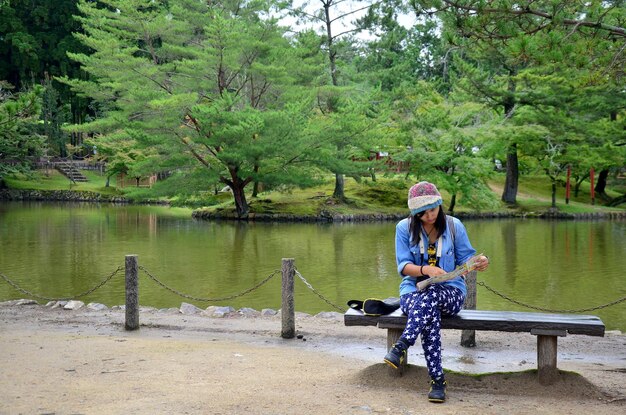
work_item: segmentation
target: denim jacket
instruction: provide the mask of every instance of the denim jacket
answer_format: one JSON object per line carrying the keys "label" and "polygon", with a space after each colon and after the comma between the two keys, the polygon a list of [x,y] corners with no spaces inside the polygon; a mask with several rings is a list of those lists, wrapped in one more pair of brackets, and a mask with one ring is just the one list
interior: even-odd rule
{"label": "denim jacket", "polygon": [[[420,255],[419,245],[411,245],[409,225],[409,218],[405,218],[396,225],[396,231],[395,244],[397,268],[398,272],[403,279],[400,285],[400,296],[412,292],[416,291],[416,277],[405,276],[402,272],[405,266],[410,263],[420,266],[428,264],[428,254],[426,248],[423,255]],[[452,217],[455,228],[454,247],[450,232],[447,226],[442,236],[443,247],[441,257],[439,260],[439,267],[443,269],[447,272],[453,271],[456,267],[465,263],[476,253],[469,240],[465,227],[459,219]],[[463,277],[458,277],[440,284],[456,287],[461,290],[466,296],[466,286]],[[427,236],[423,232],[421,240],[426,240]]]}

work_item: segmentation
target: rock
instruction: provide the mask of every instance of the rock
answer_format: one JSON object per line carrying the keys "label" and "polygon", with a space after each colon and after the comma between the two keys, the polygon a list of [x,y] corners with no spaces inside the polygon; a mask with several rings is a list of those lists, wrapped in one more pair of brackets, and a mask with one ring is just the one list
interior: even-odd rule
{"label": "rock", "polygon": [[20,299],[14,304],[19,306],[22,305],[34,305],[38,304],[37,301],[30,299]]}
{"label": "rock", "polygon": [[155,312],[158,310],[154,307],[146,306],[140,306],[139,308],[139,312],[142,313],[150,313]]}
{"label": "rock", "polygon": [[126,308],[125,305],[116,305],[112,307],[111,306],[111,310],[120,311],[125,311]]}
{"label": "rock", "polygon": [[201,313],[205,315],[213,317],[218,317],[220,318],[235,311],[233,307],[229,306],[209,306],[206,310]]}
{"label": "rock", "polygon": [[100,303],[92,303],[94,302],[87,304],[87,309],[94,311],[101,311],[106,310],[109,308],[105,305]]}
{"label": "rock", "polygon": [[316,313],[315,317],[324,319],[342,321],[343,319],[343,314],[336,312],[321,312],[317,314]]}
{"label": "rock", "polygon": [[240,309],[239,308],[238,313],[241,315],[247,317],[252,317],[260,315],[260,312],[252,308],[245,307]]}
{"label": "rock", "polygon": [[180,313],[179,309],[175,308],[171,307],[173,308],[162,308],[158,310],[158,313],[172,314],[176,314]]}
{"label": "rock", "polygon": [[261,310],[261,315],[266,316],[274,316],[278,314],[278,311],[277,311],[273,309],[266,308]]}
{"label": "rock", "polygon": [[63,308],[67,310],[77,310],[81,308],[85,305],[84,302],[76,300],[72,300],[68,302],[67,303]]}
{"label": "rock", "polygon": [[9,301],[0,302],[0,306],[13,306],[20,300],[7,300]]}
{"label": "rock", "polygon": [[48,306],[52,309],[58,308],[62,308],[66,306],[68,302],[68,301],[63,300],[61,301],[52,301],[45,305]]}
{"label": "rock", "polygon": [[200,313],[202,310],[194,305],[187,303],[183,302],[180,307],[179,309],[180,313],[184,314],[185,315],[191,315]]}

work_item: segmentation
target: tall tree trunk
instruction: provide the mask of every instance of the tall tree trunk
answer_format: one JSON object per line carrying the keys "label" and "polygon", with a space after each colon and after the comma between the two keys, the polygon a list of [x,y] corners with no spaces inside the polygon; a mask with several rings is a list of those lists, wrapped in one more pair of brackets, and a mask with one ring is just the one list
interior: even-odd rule
{"label": "tall tree trunk", "polygon": [[578,197],[580,191],[580,187],[585,178],[581,178],[583,179],[577,179],[575,183],[574,190],[574,197]]}
{"label": "tall tree trunk", "polygon": [[609,170],[607,169],[603,169],[599,174],[597,182],[594,189],[597,194],[604,199],[608,199],[608,195],[606,193],[607,177],[608,179]]}
{"label": "tall tree trunk", "polygon": [[[511,143],[508,149],[507,155],[506,179],[501,200],[506,203],[512,205],[516,204],[516,197],[518,189],[519,173],[517,147],[517,143]],[[515,109],[515,100],[514,95],[516,88],[516,84],[513,78],[516,72],[512,70],[509,77],[508,90],[510,94],[503,104],[507,120],[511,118]]]}
{"label": "tall tree trunk", "polygon": [[[332,32],[332,21],[330,14],[330,8],[332,4],[332,1],[323,1],[324,17],[326,28],[327,40],[326,40],[328,52],[330,72],[333,87],[338,85],[338,81],[336,63],[336,53],[333,42],[334,38]],[[344,178],[343,174],[337,173],[335,175],[335,187],[333,193],[333,197],[338,200],[343,201],[345,200],[344,187]],[[327,109],[331,112],[335,111],[334,104],[334,98],[329,101],[333,104]]]}
{"label": "tall tree trunk", "polygon": [[518,188],[519,173],[518,168],[518,163],[517,144],[513,142],[508,149],[506,171],[506,177],[502,197],[502,201],[508,204],[516,204],[516,196]]}
{"label": "tall tree trunk", "polygon": [[[600,171],[597,182],[594,189],[597,194],[603,199],[608,201],[610,198],[606,193],[606,189],[607,181],[609,173],[609,169],[604,169]],[[617,111],[611,111],[609,115],[609,119],[613,122],[617,121]]]}
{"label": "tall tree trunk", "polygon": [[220,180],[231,188],[233,194],[237,216],[241,218],[246,216],[249,212],[249,206],[245,194],[245,187],[249,184],[252,179],[249,177],[242,180],[238,175],[238,166],[230,166],[228,169],[231,177],[231,181],[221,176]]}
{"label": "tall tree trunk", "polygon": [[454,214],[454,210],[456,203],[456,193],[455,193],[451,195],[450,205],[448,211],[449,214],[452,215]]}
{"label": "tall tree trunk", "polygon": [[240,218],[246,216],[249,212],[249,207],[245,196],[244,187],[237,185],[232,188],[235,202],[235,206],[237,214]]}
{"label": "tall tree trunk", "polygon": [[552,181],[551,190],[552,188],[551,202],[551,206],[552,208],[556,208],[556,191],[557,189],[556,180],[553,179]]}
{"label": "tall tree trunk", "polygon": [[334,48],[333,42],[334,38],[333,38],[331,25],[333,20],[331,19],[329,10],[331,6],[331,2],[324,2],[323,6],[324,8],[325,18],[327,37],[327,45],[329,57],[330,68],[330,72],[333,86],[337,86],[338,84],[336,69],[336,52]]}
{"label": "tall tree trunk", "polygon": [[[260,186],[258,180],[254,180],[253,184],[253,188],[252,197],[255,198],[258,196]],[[258,173],[259,169],[259,167],[256,163],[254,167],[254,172],[257,173]]]}
{"label": "tall tree trunk", "polygon": [[[517,190],[519,179],[519,166],[517,158],[517,143],[512,143],[509,146],[506,157],[506,179],[504,183],[504,189],[502,192],[502,202],[512,205],[517,204]],[[515,109],[515,90],[517,89],[517,85],[512,77],[516,75],[516,70],[511,70],[509,74],[509,83],[508,87],[509,97],[504,100],[504,113],[507,119],[513,117],[513,112]]]}
{"label": "tall tree trunk", "polygon": [[345,201],[345,194],[344,175],[339,173],[335,173],[335,185],[333,193],[333,197],[338,200],[343,201]]}
{"label": "tall tree trunk", "polygon": [[335,186],[333,194],[333,197],[338,200],[343,201],[345,200],[344,187],[344,175],[342,174],[337,173],[336,175],[335,173]]}

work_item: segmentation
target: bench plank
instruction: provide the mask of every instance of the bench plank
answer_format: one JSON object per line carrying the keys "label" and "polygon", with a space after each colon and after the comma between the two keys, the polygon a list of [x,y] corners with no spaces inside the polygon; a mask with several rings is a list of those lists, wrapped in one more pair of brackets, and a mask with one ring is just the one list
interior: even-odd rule
{"label": "bench plank", "polygon": [[[551,330],[564,331],[570,334],[577,334],[593,336],[604,336],[605,326],[601,319],[596,316],[588,315],[543,313],[482,310],[463,310],[454,317],[443,317],[442,322],[442,329],[463,329],[513,332],[530,332],[534,330]],[[403,329],[406,324],[406,317],[399,309],[388,315],[378,316],[367,316],[358,310],[350,309],[344,314],[344,322],[346,326],[376,326],[389,329]]]}

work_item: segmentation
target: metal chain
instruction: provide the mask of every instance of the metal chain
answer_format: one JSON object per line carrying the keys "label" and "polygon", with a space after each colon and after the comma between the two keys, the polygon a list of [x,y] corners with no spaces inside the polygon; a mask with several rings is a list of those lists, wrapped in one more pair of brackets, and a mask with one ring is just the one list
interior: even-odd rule
{"label": "metal chain", "polygon": [[205,298],[195,297],[181,292],[175,289],[168,286],[162,282],[157,278],[150,273],[146,268],[140,265],[139,268],[145,272],[148,277],[163,288],[173,293],[185,298],[196,301],[203,302],[213,302],[224,301],[234,299],[245,295],[257,289],[269,281],[277,273],[281,270],[276,270],[273,272],[263,280],[254,286],[246,290],[234,295],[224,297],[212,298]]}
{"label": "metal chain", "polygon": [[593,307],[580,309],[572,309],[554,310],[531,305],[523,303],[519,301],[513,299],[501,293],[490,287],[482,281],[477,281],[476,284],[484,287],[488,290],[500,297],[513,303],[524,307],[540,311],[556,313],[577,313],[593,311],[608,307],[617,304],[621,302],[626,301],[626,296],[606,304],[601,305]]}
{"label": "metal chain", "polygon": [[[181,292],[166,285],[153,275],[143,266],[139,266],[139,269],[143,270],[149,278],[165,289],[187,299],[204,302],[213,302],[231,300],[245,295],[259,288],[281,271],[276,270],[254,286],[237,294],[229,296],[214,298],[203,298],[191,296]],[[626,296],[606,304],[593,307],[578,309],[550,309],[527,304],[514,299],[490,287],[482,281],[477,281],[476,284],[484,287],[489,291],[498,296],[510,302],[523,307],[540,311],[559,313],[576,313],[593,311],[609,307],[620,303],[626,301]],[[32,292],[23,288],[0,272],[0,277],[15,289],[29,296],[49,301],[64,301],[87,296],[103,286],[124,268],[120,266],[98,284],[92,288],[82,293],[70,297],[56,298],[46,297]],[[295,273],[306,286],[321,299],[334,308],[343,313],[344,309],[331,302],[313,287],[302,275],[297,269]]]}
{"label": "metal chain", "polygon": [[27,290],[22,288],[3,274],[0,273],[0,277],[6,281],[10,285],[17,290],[27,295],[37,298],[49,301],[65,301],[82,297],[86,296],[92,293],[103,286],[113,278],[117,273],[124,268],[120,266],[97,285],[94,287],[80,294],[75,295],[70,297],[62,298],[54,298],[46,297],[39,295]]}
{"label": "metal chain", "polygon": [[326,298],[314,288],[313,287],[299,272],[300,271],[295,270],[295,274],[299,277],[306,286],[321,299],[331,306],[338,310],[338,311],[343,312],[345,311],[345,308],[342,308],[336,305],[330,301]]}

